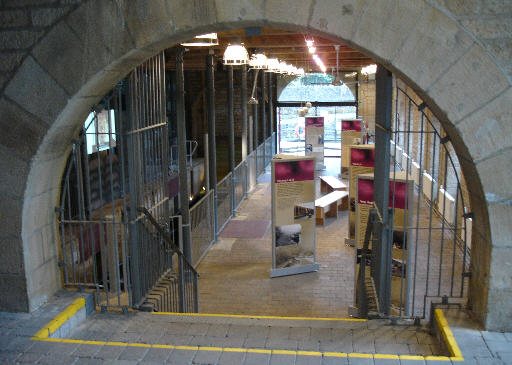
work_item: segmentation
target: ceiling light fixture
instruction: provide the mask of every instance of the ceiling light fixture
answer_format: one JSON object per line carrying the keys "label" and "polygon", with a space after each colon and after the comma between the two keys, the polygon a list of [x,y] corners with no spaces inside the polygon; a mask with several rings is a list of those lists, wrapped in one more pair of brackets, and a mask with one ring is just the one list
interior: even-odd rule
{"label": "ceiling light fixture", "polygon": [[265,72],[278,72],[279,70],[280,61],[276,58],[267,58],[267,70],[266,68]]}
{"label": "ceiling light fixture", "polygon": [[207,33],[209,34],[204,34],[195,36],[194,38],[183,43],[181,43],[182,46],[197,47],[202,47],[213,46],[218,45],[218,42],[217,33]]}
{"label": "ceiling light fixture", "polygon": [[366,66],[361,69],[361,74],[366,75],[368,75],[375,74],[377,69],[377,65],[375,64],[370,65]]}
{"label": "ceiling light fixture", "polygon": [[248,53],[246,49],[243,45],[233,45],[229,44],[224,53],[223,61],[224,65],[229,65],[234,66],[243,65],[248,63],[249,57]]}
{"label": "ceiling light fixture", "polygon": [[252,54],[250,59],[249,62],[249,67],[252,69],[267,69],[268,67],[267,62],[267,58],[264,54],[260,53],[256,54]]}

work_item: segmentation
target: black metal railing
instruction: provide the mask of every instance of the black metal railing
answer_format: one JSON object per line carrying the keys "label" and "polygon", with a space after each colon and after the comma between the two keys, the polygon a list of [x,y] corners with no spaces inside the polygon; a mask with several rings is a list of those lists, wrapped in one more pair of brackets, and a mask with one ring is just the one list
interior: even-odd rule
{"label": "black metal railing", "polygon": [[[139,207],[138,211],[144,215],[146,219],[145,224],[150,226],[151,237],[145,237],[145,247],[148,252],[165,250],[168,254],[167,270],[158,278],[148,278],[147,283],[157,283],[150,287],[144,295],[144,299],[140,306],[142,309],[157,311],[166,311],[186,313],[192,312],[195,313],[199,311],[198,294],[198,273],[187,259],[171,235],[181,237],[181,216],[172,218],[178,222],[177,229],[171,232],[160,224],[150,212],[144,207]],[[152,254],[148,253],[148,257]]]}

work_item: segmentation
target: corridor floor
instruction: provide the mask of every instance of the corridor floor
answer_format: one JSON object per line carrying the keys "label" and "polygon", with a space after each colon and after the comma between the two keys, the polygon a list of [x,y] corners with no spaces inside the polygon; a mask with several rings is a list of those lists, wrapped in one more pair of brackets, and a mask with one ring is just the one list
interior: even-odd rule
{"label": "corridor floor", "polygon": [[[270,272],[272,263],[272,242],[270,225],[264,236],[260,239],[234,238],[224,238],[220,237],[198,267],[199,279],[199,293],[200,313],[219,313],[287,316],[330,317],[346,317],[348,308],[354,302],[355,249],[345,245],[344,240],[348,235],[348,211],[340,211],[337,219],[333,218],[328,219],[325,226],[317,226],[316,235],[316,260],[320,267],[319,272],[315,272],[270,279]],[[271,220],[271,192],[269,172],[261,176],[258,184],[243,202],[234,220]],[[330,168],[320,174],[337,174],[336,168]]]}

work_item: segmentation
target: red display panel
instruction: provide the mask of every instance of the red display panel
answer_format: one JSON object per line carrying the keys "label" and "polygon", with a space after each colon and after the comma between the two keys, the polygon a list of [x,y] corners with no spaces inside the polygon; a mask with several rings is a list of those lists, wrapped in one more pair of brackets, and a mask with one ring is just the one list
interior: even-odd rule
{"label": "red display panel", "polygon": [[314,180],[315,160],[300,160],[298,161],[289,161],[275,162],[275,177],[275,183],[299,181]]}
{"label": "red display panel", "polygon": [[374,167],[375,161],[375,149],[370,149],[350,148],[350,165],[355,166]]}

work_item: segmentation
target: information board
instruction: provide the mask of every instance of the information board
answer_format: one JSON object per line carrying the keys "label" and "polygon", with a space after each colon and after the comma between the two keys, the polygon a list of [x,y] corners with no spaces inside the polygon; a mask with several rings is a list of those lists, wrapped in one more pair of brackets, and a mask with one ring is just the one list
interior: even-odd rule
{"label": "information board", "polygon": [[272,243],[273,261],[270,276],[275,277],[317,271],[319,267],[316,261],[315,209],[314,205],[315,197],[315,184],[314,179],[315,161],[313,157],[304,157],[278,154],[272,160]]}
{"label": "information board", "polygon": [[325,168],[324,163],[324,117],[318,116],[305,117],[305,156],[312,156],[315,158],[316,168],[317,170],[321,170]]}

